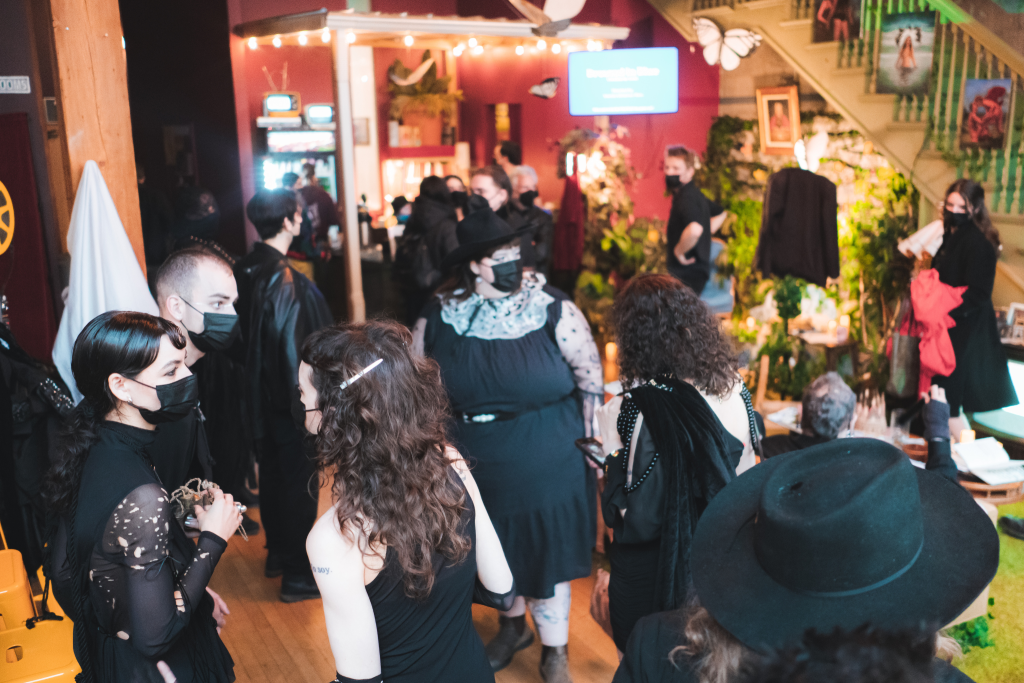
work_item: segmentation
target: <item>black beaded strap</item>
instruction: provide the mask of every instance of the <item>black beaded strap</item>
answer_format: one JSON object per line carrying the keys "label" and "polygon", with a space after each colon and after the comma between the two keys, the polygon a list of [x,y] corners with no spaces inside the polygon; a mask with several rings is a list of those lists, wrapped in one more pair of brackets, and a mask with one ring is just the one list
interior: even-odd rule
{"label": "black beaded strap", "polygon": [[741,386],[741,396],[745,404],[747,414],[751,440],[751,444],[754,451],[758,456],[762,456],[759,430],[758,430],[755,416],[755,412],[753,408],[751,395],[745,384]]}
{"label": "black beaded strap", "polygon": [[[630,394],[626,392],[617,423],[617,428],[624,446],[623,448],[622,465],[623,472],[628,474],[628,464],[634,431],[639,412]],[[655,453],[649,465],[641,477],[631,484],[624,487],[624,491],[627,495],[636,490],[651,473],[659,457],[659,453]],[[656,387],[671,391],[670,387],[657,385],[652,379],[651,384]]]}

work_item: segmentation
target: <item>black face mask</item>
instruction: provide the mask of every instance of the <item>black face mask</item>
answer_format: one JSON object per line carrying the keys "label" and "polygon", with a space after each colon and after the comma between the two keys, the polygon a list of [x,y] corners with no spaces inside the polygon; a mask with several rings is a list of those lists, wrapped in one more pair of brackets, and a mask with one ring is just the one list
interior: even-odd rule
{"label": "black face mask", "polygon": [[291,405],[291,415],[295,424],[302,433],[309,433],[305,426],[305,420],[307,412],[314,412],[318,409],[306,409],[297,392],[293,394]]}
{"label": "black face mask", "polygon": [[238,336],[239,329],[238,318],[237,314],[226,314],[202,312],[195,308],[192,304],[182,299],[185,303],[198,312],[203,313],[204,331],[199,333],[188,330],[188,336],[197,349],[205,354],[215,351],[223,351],[229,348]]}
{"label": "black face mask", "polygon": [[514,260],[490,266],[494,277],[494,281],[490,283],[493,288],[501,292],[508,293],[514,292],[520,288],[522,282],[523,268],[522,260],[519,257]]}
{"label": "black face mask", "polygon": [[971,220],[970,214],[965,213],[956,213],[952,212],[947,209],[944,209],[943,214],[943,220],[944,226],[947,230],[952,229],[956,229],[966,226]]}
{"label": "black face mask", "polygon": [[451,196],[453,205],[459,208],[465,208],[468,201],[468,193],[465,191],[451,191]]}
{"label": "black face mask", "polygon": [[519,195],[519,200],[521,204],[525,207],[529,207],[534,205],[534,203],[538,196],[538,192],[531,190],[530,191],[524,192]]}
{"label": "black face mask", "polygon": [[679,175],[666,175],[665,178],[666,189],[671,192],[678,188],[682,186],[682,183]]}
{"label": "black face mask", "polygon": [[161,405],[158,410],[150,410],[137,406],[136,407],[145,421],[153,425],[177,421],[188,415],[198,404],[198,390],[197,379],[194,374],[180,380],[165,385],[151,386],[133,379],[132,381],[155,390]]}

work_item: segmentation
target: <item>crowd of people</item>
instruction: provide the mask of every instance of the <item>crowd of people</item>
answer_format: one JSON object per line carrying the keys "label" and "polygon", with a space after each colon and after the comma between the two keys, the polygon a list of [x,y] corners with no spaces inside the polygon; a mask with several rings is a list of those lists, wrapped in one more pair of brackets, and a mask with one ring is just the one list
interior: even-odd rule
{"label": "crowd of people", "polygon": [[[726,213],[696,189],[696,155],[682,147],[668,148],[665,170],[673,207],[668,227],[669,275],[637,275],[618,292],[612,313],[623,392],[605,403],[602,362],[587,320],[569,296],[547,284],[551,217],[537,205],[537,177],[514,145],[501,145],[497,164],[477,169],[470,179],[427,177],[408,211],[404,246],[409,301],[405,321],[335,322],[317,285],[288,257],[320,197],[283,189],[258,191],[246,211],[261,240],[237,263],[209,243],[172,251],[153,277],[160,315],[109,311],[86,325],[74,347],[72,370],[83,399],[68,421],[47,493],[57,520],[46,570],[58,601],[75,623],[74,648],[86,682],[233,681],[233,660],[219,636],[227,606],[207,585],[233,534],[259,531],[245,510],[258,502],[266,541],[265,576],[280,577],[282,602],[321,598],[338,682],[487,682],[539,637],[541,680],[569,683],[571,580],[591,576],[599,513],[609,531],[609,632],[621,661],[614,682],[771,683],[916,683],[970,680],[947,663],[951,645],[939,629],[963,612],[994,577],[1000,541],[987,515],[959,485],[950,447],[950,406],[973,401],[971,379],[942,377],[922,399],[928,464],[917,469],[900,450],[879,440],[853,438],[855,396],[837,374],[826,374],[804,392],[802,435],[768,437],[739,372],[737,351],[700,295],[709,273],[709,240]],[[991,241],[972,186],[956,185],[947,199],[948,233],[982,257]],[[941,271],[978,289],[967,301],[971,315],[991,315],[991,284],[958,267],[952,254],[939,258]],[[472,603],[498,610],[498,634],[484,645],[473,624]],[[250,450],[258,463],[258,500],[250,489]],[[584,457],[575,441],[599,443],[600,456]],[[320,489],[331,496],[328,512],[316,519]],[[193,491],[195,479],[218,484]]]}

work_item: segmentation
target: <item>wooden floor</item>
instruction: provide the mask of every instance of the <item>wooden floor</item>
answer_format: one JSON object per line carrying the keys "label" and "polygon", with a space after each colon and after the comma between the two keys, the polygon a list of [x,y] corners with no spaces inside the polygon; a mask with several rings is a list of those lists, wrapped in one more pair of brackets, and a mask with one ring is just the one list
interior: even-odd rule
{"label": "wooden floor", "polygon": [[[334,664],[328,643],[321,602],[316,600],[287,605],[278,600],[280,580],[263,577],[265,555],[263,530],[246,541],[237,536],[232,539],[213,576],[210,586],[224,598],[231,612],[222,637],[235,662],[235,673],[239,683],[323,683],[335,678]],[[593,578],[574,580],[569,644],[570,670],[575,683],[608,683],[612,678],[618,662],[614,643],[589,616],[589,601]],[[541,646],[538,638],[531,647],[519,653],[508,668],[495,675],[497,683],[541,683],[538,669]],[[474,605],[474,623],[485,643],[497,632],[497,612]],[[259,520],[258,509],[252,516]],[[326,507],[322,496],[321,511]]]}

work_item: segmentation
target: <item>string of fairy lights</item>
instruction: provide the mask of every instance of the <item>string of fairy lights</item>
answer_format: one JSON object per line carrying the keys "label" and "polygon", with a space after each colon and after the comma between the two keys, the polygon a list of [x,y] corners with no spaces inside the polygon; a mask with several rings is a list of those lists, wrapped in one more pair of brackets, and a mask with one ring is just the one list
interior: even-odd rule
{"label": "string of fairy lights", "polygon": [[[513,52],[519,56],[549,52],[554,55],[582,50],[591,51],[600,51],[607,48],[603,41],[594,39],[580,40],[548,40],[541,38],[534,41],[522,41],[514,43]],[[320,44],[330,44],[333,35],[329,29],[325,28],[321,31],[305,31],[287,35],[277,34],[271,37],[258,38],[254,36],[247,38],[247,45],[250,50],[256,50],[268,43],[275,48],[281,48],[286,42],[306,46],[310,44],[312,36],[319,34]],[[476,57],[483,55],[491,48],[513,47],[508,41],[501,41],[491,44],[472,36],[464,41],[450,42],[450,48],[454,57],[460,57],[465,54]],[[414,47],[417,41],[416,37],[410,34],[393,39],[408,48]],[[345,33],[345,43],[352,45],[357,43],[360,37],[355,33],[350,31]],[[374,46],[381,46],[381,40],[373,40]],[[437,46],[437,40],[432,40],[428,42],[432,46]]]}

